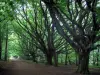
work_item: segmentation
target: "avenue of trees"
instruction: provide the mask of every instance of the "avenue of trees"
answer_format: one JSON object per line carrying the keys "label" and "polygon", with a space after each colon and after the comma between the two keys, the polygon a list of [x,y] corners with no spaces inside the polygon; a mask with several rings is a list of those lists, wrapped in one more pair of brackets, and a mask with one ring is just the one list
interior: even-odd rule
{"label": "avenue of trees", "polygon": [[1,0],[0,3],[0,60],[8,60],[10,56],[19,56],[24,59],[31,60],[34,62],[39,63],[45,63],[49,65],[59,66],[61,64],[69,65],[74,64],[77,66],[77,72],[82,74],[85,73],[85,74],[89,73],[89,65],[98,66],[100,65],[100,15],[100,0]]}

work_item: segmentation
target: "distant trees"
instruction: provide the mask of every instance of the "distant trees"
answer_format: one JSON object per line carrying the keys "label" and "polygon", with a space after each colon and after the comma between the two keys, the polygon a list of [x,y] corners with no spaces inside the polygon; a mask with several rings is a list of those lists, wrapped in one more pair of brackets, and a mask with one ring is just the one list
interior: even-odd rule
{"label": "distant trees", "polygon": [[6,29],[5,40],[5,53],[4,60],[7,61],[8,53],[8,25],[6,25]]}
{"label": "distant trees", "polygon": [[[2,32],[3,28],[3,24],[2,26],[3,23],[2,22],[6,19],[3,17],[3,13],[4,12],[0,11],[0,15],[1,13],[0,18],[1,16],[0,21],[0,59],[1,61],[2,53],[2,45],[3,35],[2,37],[3,34],[3,30]],[[1,11],[3,6],[1,3],[2,6],[0,6]]]}
{"label": "distant trees", "polygon": [[7,10],[5,9],[6,5],[5,7],[5,2],[0,2],[0,6],[1,4],[0,9],[0,18],[1,16],[0,21],[0,61],[2,58],[3,45],[4,39],[6,35],[5,36],[6,30],[8,28],[5,27],[7,22],[7,20],[5,16],[8,14],[4,12]]}
{"label": "distant trees", "polygon": [[100,50],[98,46],[97,49],[93,50],[90,55],[90,65],[97,66],[99,66],[100,65],[100,61],[99,57],[100,59],[99,53],[100,55]]}
{"label": "distant trees", "polygon": [[1,61],[2,49],[2,36],[1,38],[2,34],[1,29],[1,24],[0,27],[0,59]]}
{"label": "distant trees", "polygon": [[[26,44],[25,42],[27,49],[26,47],[27,51],[32,55],[35,55],[33,54],[35,53],[31,54],[35,51],[33,50],[38,50],[38,49],[42,51],[45,55],[47,62],[47,64],[51,65],[53,64],[52,60],[54,56],[55,67],[56,65],[57,67],[57,52],[63,49],[62,45],[65,43],[63,39],[62,39],[54,28],[54,24],[53,26],[52,23],[50,19],[49,20],[50,16],[49,17],[48,13],[45,14],[45,16],[43,16],[45,12],[47,12],[47,10],[44,11],[43,8],[41,11],[41,7],[37,4],[39,4],[38,0],[37,2],[31,2],[27,3],[26,1],[23,3],[24,2],[16,4],[15,2],[16,9],[13,10],[16,11],[14,15],[14,16],[16,20],[16,21],[23,30],[28,34],[30,38],[28,42],[28,39],[26,34],[22,32],[22,34],[25,36],[21,38],[25,39],[22,41],[26,41]],[[41,12],[43,11],[44,13]],[[26,37],[27,39],[24,38]],[[33,47],[34,49],[31,48]],[[29,48],[31,49],[28,49]],[[33,51],[31,52],[30,51]]]}
{"label": "distant trees", "polygon": [[[4,0],[5,1],[0,1],[0,18],[1,16],[0,21],[0,61],[2,59],[3,60],[7,60],[8,56],[8,36],[10,32],[9,29],[11,26],[12,17],[10,16],[12,16],[10,12],[11,11],[9,6],[7,2]],[[9,2],[9,1],[8,0],[8,2]]]}

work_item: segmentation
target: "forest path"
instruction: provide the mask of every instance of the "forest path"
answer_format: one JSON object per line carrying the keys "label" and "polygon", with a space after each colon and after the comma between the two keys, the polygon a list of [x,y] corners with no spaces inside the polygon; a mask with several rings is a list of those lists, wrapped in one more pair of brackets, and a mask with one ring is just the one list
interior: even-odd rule
{"label": "forest path", "polygon": [[6,70],[2,71],[0,74],[1,75],[73,75],[74,71],[75,71],[73,67],[73,71],[72,69],[68,69],[64,67],[59,67],[49,66],[41,64],[37,64],[29,62],[23,61],[11,61],[10,63],[6,68]]}
{"label": "forest path", "polygon": [[[10,64],[6,66],[6,70],[5,70],[1,72],[0,71],[0,75],[79,75],[74,73],[76,69],[77,68],[69,66],[63,67],[65,66],[59,67],[48,66],[46,65],[40,64],[36,64],[31,62],[21,61],[12,61],[9,63]],[[100,73],[96,74],[90,74],[93,75],[100,75]]]}

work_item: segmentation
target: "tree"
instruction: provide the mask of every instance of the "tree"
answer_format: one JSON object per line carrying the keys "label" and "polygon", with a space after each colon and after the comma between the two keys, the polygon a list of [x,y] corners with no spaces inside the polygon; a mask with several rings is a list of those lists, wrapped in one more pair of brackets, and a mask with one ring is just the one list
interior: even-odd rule
{"label": "tree", "polygon": [[[99,7],[97,7],[98,3],[99,0],[77,0],[37,0],[31,1],[33,0],[26,1],[20,0],[13,1],[13,0],[8,2],[9,6],[13,9],[11,9],[13,14],[14,20],[16,21],[23,31],[18,33],[18,35],[25,40],[21,40],[21,42],[23,46],[22,48],[25,48],[25,52],[26,51],[34,58],[35,51],[33,50],[37,49],[42,51],[45,56],[46,59],[48,64],[50,65],[54,64],[52,63],[52,59],[54,56],[55,66],[57,66],[57,62],[58,54],[62,52],[60,51],[65,49],[63,47],[66,41],[67,42],[68,42],[73,49],[75,50],[76,54],[78,54],[78,67],[77,72],[82,73],[89,73],[89,69],[88,65],[89,61],[89,55],[92,50],[94,50],[94,43],[100,40],[100,33],[99,35],[100,29],[100,24],[99,26],[100,17],[97,16],[100,14],[95,12],[99,12]],[[62,37],[62,38],[58,35],[60,34]],[[66,40],[62,40],[63,37]],[[30,47],[33,46],[34,46],[34,48]],[[23,35],[21,35],[22,32]],[[30,44],[31,46],[28,45]],[[0,33],[2,33],[1,31]],[[67,54],[67,52],[65,53]],[[67,57],[67,55],[65,56]],[[20,33],[20,36],[19,34]]]}
{"label": "tree", "polygon": [[[5,20],[3,12],[4,11],[0,11],[0,15],[1,13],[0,18],[1,16],[0,23],[0,59],[1,61],[2,53],[2,43],[3,37],[2,36],[3,34],[2,29],[3,25],[2,24],[4,23],[1,23]],[[1,3],[0,10],[2,10],[2,9],[4,6],[2,2],[0,2]]]}
{"label": "tree", "polygon": [[[1,38],[1,27],[0,27],[0,60],[1,60],[1,54],[2,54],[2,38]],[[1,25],[0,25],[1,26]]]}
{"label": "tree", "polygon": [[[2,59],[2,55],[3,47],[5,46],[2,45],[5,39],[4,39],[6,35],[4,34],[8,31],[6,31],[7,29],[6,24],[7,26],[8,19],[9,18],[8,13],[8,9],[5,1],[0,1],[0,6],[1,4],[0,9],[0,18],[1,16],[0,21],[0,61]],[[6,17],[7,15],[8,17],[7,19]],[[8,33],[7,34],[8,36]],[[6,47],[7,47],[7,46],[6,45]]]}
{"label": "tree", "polygon": [[[26,0],[25,2],[21,2],[17,4],[15,2],[15,6],[16,6],[14,10],[16,14],[14,15],[16,19],[16,22],[21,26],[23,30],[27,32],[33,41],[36,48],[39,49],[44,53],[47,60],[47,63],[50,65],[54,64],[52,63],[52,59],[54,56],[55,66],[57,66],[57,59],[56,50],[55,46],[58,45],[58,46],[61,44],[57,43],[59,44],[54,44],[58,41],[55,41],[57,32],[55,31],[54,27],[51,22],[52,21],[48,19],[49,17],[48,13],[46,13],[44,17],[43,15],[45,14],[43,13],[40,11],[47,12],[47,10],[43,11],[45,10],[42,10],[38,4],[40,3],[37,1],[33,3],[34,2],[30,2],[27,4]],[[60,38],[62,37],[58,37],[58,39]]]}
{"label": "tree", "polygon": [[[57,0],[57,2],[53,0],[48,0],[50,1],[45,0],[41,0],[41,4],[46,6],[47,7],[51,17],[52,18],[52,22],[53,24],[56,28],[59,34],[74,48],[77,53],[79,57],[78,69],[77,72],[82,73],[89,73],[88,62],[89,64],[89,55],[92,50],[92,47],[95,42],[99,40],[100,36],[97,36],[97,32],[99,32],[100,27],[96,20],[96,11],[97,1],[95,0],[92,1],[88,0],[90,1],[84,0],[79,0],[75,1],[71,0],[63,1],[65,0],[59,1],[61,0]],[[64,9],[66,10],[61,10]]]}
{"label": "tree", "polygon": [[7,61],[8,53],[8,24],[6,27],[6,35],[5,39],[6,37],[5,42],[6,40],[5,45],[5,55],[4,60]]}

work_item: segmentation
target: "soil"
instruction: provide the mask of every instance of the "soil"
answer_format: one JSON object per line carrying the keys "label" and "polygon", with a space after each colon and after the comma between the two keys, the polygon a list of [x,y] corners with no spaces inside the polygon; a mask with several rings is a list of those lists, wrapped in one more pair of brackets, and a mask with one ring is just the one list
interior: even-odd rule
{"label": "soil", "polygon": [[[11,61],[7,62],[2,62],[3,66],[4,64],[3,68],[0,69],[0,75],[79,75],[81,74],[77,74],[75,73],[76,69],[76,66],[71,66],[73,65],[69,66],[71,65],[67,66],[61,66],[57,67],[51,66],[40,64],[33,63],[24,61]],[[90,69],[91,73],[90,75],[100,75],[100,69],[98,68],[94,68],[96,69],[92,68]]]}

